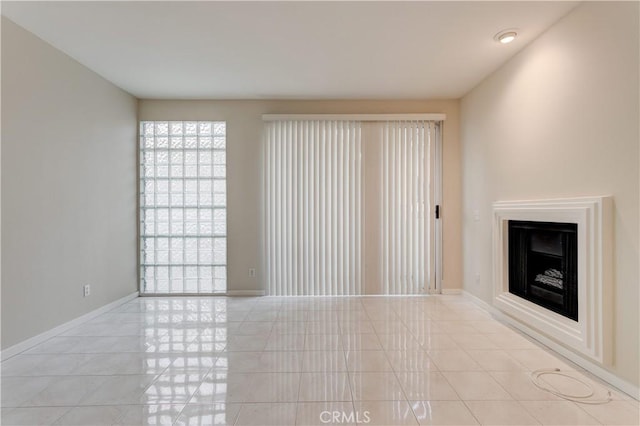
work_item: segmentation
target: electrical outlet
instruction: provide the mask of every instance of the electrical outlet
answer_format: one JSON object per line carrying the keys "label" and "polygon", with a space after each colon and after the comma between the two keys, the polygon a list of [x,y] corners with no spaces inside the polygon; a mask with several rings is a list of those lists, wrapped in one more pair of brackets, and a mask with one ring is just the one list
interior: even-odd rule
{"label": "electrical outlet", "polygon": [[90,295],[90,284],[89,286],[88,284],[83,286],[83,296],[86,297]]}
{"label": "electrical outlet", "polygon": [[249,268],[248,271],[248,276],[253,278],[254,277],[256,276],[256,269],[254,268]]}
{"label": "electrical outlet", "polygon": [[481,279],[480,273],[476,273],[475,278],[475,283],[478,284],[480,283],[480,279]]}

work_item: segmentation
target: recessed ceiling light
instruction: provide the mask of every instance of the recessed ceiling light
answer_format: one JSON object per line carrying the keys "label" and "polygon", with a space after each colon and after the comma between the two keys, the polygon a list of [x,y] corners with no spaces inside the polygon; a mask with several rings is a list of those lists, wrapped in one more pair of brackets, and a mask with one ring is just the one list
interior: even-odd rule
{"label": "recessed ceiling light", "polygon": [[514,30],[504,30],[495,35],[494,38],[497,41],[503,44],[507,44],[512,42],[513,41],[514,41],[517,36],[517,32]]}

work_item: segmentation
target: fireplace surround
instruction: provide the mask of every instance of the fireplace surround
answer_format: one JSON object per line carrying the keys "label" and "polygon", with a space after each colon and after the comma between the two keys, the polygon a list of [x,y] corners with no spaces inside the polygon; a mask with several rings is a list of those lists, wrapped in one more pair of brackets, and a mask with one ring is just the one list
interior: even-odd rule
{"label": "fireplace surround", "polygon": [[[494,306],[523,325],[524,332],[529,328],[590,359],[604,365],[611,364],[612,312],[612,197],[600,196],[549,200],[495,202],[493,206],[493,222]],[[526,260],[510,258],[509,244],[518,244]],[[566,290],[573,286],[576,294],[576,307],[570,306],[571,293]],[[566,262],[572,262],[571,256],[575,256],[575,270]],[[565,261],[553,261],[554,256]],[[534,285],[527,292],[526,285]]]}

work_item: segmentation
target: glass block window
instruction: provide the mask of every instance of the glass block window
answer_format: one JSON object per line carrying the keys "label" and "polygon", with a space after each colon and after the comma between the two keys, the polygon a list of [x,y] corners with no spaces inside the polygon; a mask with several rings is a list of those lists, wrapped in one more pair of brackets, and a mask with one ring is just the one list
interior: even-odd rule
{"label": "glass block window", "polygon": [[141,293],[146,294],[205,294],[226,292],[226,233],[226,123],[205,121],[142,121],[140,125],[140,201]]}

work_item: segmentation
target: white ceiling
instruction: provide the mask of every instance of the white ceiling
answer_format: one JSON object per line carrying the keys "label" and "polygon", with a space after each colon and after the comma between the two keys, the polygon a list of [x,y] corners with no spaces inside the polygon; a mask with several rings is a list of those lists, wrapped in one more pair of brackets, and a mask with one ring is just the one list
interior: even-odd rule
{"label": "white ceiling", "polygon": [[[575,6],[577,2],[481,2],[81,2],[3,2],[1,13],[138,98],[247,99],[270,98],[336,99],[341,98],[459,98]],[[507,28],[519,28],[519,38],[508,46],[493,41],[495,33]]]}

